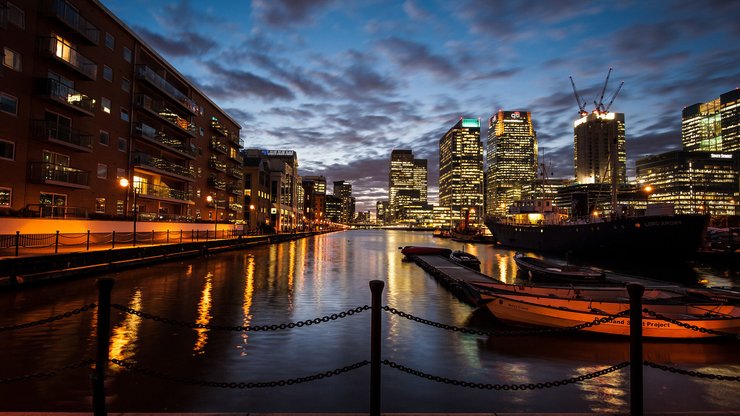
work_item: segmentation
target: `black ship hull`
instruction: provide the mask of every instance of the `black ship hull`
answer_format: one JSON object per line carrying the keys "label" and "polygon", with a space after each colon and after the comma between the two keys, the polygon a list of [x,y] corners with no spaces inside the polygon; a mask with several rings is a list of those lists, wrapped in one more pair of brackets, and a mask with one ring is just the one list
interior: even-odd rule
{"label": "black ship hull", "polygon": [[485,222],[499,245],[517,249],[582,256],[597,257],[630,256],[635,257],[649,257],[659,255],[685,256],[695,254],[701,244],[708,219],[705,215],[684,215],[629,217],[590,223],[574,223],[535,225],[512,224],[489,219]]}

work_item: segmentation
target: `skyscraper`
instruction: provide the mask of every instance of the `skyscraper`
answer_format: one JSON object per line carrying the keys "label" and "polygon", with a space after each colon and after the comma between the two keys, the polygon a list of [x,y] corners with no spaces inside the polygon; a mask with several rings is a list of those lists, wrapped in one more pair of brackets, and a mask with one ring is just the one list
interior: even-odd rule
{"label": "skyscraper", "polygon": [[683,109],[682,116],[682,140],[684,151],[691,151],[733,152],[740,150],[740,88],[721,94],[720,97],[705,103],[698,103]]}
{"label": "skyscraper", "polygon": [[462,210],[475,209],[476,222],[482,216],[483,202],[483,148],[480,138],[480,119],[461,119],[439,140],[439,198],[441,206],[451,208],[453,219],[459,219]]}
{"label": "skyscraper", "polygon": [[625,118],[623,113],[601,112],[595,110],[574,122],[574,161],[576,182],[581,184],[596,183],[612,183],[612,178],[616,175],[616,183],[621,184],[626,182]]}
{"label": "skyscraper", "polygon": [[538,150],[536,133],[534,129],[530,112],[520,111],[500,111],[489,119],[489,129],[487,145],[487,163],[486,214],[492,215],[496,214],[501,215],[506,213],[509,207],[513,202],[522,198],[522,190],[524,186],[532,183],[536,177]]}
{"label": "skyscraper", "polygon": [[393,150],[391,154],[389,177],[389,213],[391,221],[397,220],[400,210],[405,206],[412,204],[419,204],[427,202],[427,159],[415,159],[411,150]]}
{"label": "skyscraper", "polygon": [[349,223],[354,219],[355,207],[355,199],[352,195],[352,184],[343,180],[341,181],[334,181],[334,195],[340,199],[342,205],[339,217],[339,222],[344,223]]}

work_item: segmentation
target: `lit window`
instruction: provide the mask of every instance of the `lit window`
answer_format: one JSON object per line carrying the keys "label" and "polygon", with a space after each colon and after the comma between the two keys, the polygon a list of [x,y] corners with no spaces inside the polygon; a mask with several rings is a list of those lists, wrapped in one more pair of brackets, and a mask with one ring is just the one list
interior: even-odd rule
{"label": "lit window", "polygon": [[95,205],[95,212],[98,213],[105,213],[106,198],[96,198]]}
{"label": "lit window", "polygon": [[107,131],[101,130],[100,129],[99,138],[99,143],[102,145],[108,146],[109,144],[110,135]]}
{"label": "lit window", "polygon": [[111,100],[105,97],[101,97],[101,107],[102,111],[108,114],[112,113],[111,112]]}
{"label": "lit window", "polygon": [[111,68],[106,65],[104,65],[103,68],[103,78],[108,81],[111,82],[112,82],[113,78],[113,72],[112,68]]}
{"label": "lit window", "polygon": [[10,188],[0,187],[0,207],[11,207],[12,201],[12,189]]}
{"label": "lit window", "polygon": [[107,168],[108,168],[106,164],[98,163],[97,166],[97,177],[101,179],[107,179]]}
{"label": "lit window", "polygon": [[17,106],[18,102],[17,98],[4,93],[0,93],[0,111],[14,115],[17,115]]}
{"label": "lit window", "polygon": [[106,33],[105,36],[105,46],[112,50],[114,49],[115,43],[115,39],[113,35],[109,33]]}
{"label": "lit window", "polygon": [[120,113],[121,120],[128,122],[130,119],[129,112],[127,109],[123,108],[121,108]]}
{"label": "lit window", "polygon": [[132,60],[132,52],[129,48],[124,46],[123,49],[123,59],[128,62],[130,63]]}
{"label": "lit window", "polygon": [[15,143],[10,141],[0,139],[0,159],[14,160]]}
{"label": "lit window", "polygon": [[116,200],[116,214],[119,215],[124,215],[124,201],[122,200]]}
{"label": "lit window", "polygon": [[130,90],[130,83],[129,79],[123,77],[121,87],[124,91],[129,92]]}
{"label": "lit window", "polygon": [[118,150],[124,152],[127,150],[127,140],[124,138],[119,137],[118,140]]}
{"label": "lit window", "polygon": [[21,55],[9,48],[4,47],[3,65],[16,71],[21,71]]}

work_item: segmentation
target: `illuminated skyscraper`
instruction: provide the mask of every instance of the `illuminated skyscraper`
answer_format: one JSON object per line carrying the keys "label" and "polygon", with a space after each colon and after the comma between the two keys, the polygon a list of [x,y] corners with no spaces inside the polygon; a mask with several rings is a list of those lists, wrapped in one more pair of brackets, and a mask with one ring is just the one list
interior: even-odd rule
{"label": "illuminated skyscraper", "polygon": [[597,183],[612,183],[612,179],[616,174],[616,184],[626,183],[625,117],[623,113],[593,111],[574,122],[574,161],[576,182],[580,184]]}
{"label": "illuminated skyscraper", "polygon": [[343,181],[334,181],[334,196],[340,198],[342,205],[338,221],[345,224],[350,222],[354,219],[355,209],[355,199],[352,195],[352,187],[351,183],[341,180]]}
{"label": "illuminated skyscraper", "polygon": [[698,103],[683,109],[682,116],[682,142],[685,151],[733,152],[740,150],[740,89],[736,89],[723,94],[718,98],[706,103]]}
{"label": "illuminated skyscraper", "polygon": [[522,111],[500,111],[489,119],[489,129],[487,145],[487,162],[486,215],[503,215],[514,201],[521,199],[523,187],[532,183],[536,177],[538,149],[536,135],[532,122],[531,113]]}
{"label": "illuminated skyscraper", "polygon": [[306,176],[302,178],[302,182],[304,190],[304,212],[307,219],[317,221],[323,219],[323,216],[326,210],[326,178],[323,176]]}
{"label": "illuminated skyscraper", "polygon": [[461,119],[439,140],[439,198],[441,206],[451,208],[453,219],[459,219],[462,210],[475,209],[476,222],[481,218],[484,203],[483,190],[483,148],[480,138],[480,119]]}
{"label": "illuminated skyscraper", "polygon": [[398,219],[398,215],[402,208],[408,205],[419,205],[427,202],[427,159],[414,159],[413,154],[411,150],[393,150],[391,154],[389,177],[389,213],[391,222]]}

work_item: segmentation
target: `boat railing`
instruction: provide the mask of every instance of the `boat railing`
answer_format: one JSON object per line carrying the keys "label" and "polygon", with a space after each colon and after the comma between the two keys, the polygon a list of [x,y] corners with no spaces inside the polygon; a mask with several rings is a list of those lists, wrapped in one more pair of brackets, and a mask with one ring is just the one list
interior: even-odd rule
{"label": "boat railing", "polygon": [[[682,370],[642,360],[642,318],[643,312],[693,330],[713,333],[718,332],[691,326],[643,309],[641,300],[644,287],[634,284],[628,286],[630,297],[630,309],[625,311],[566,328],[501,331],[487,331],[456,326],[437,322],[418,317],[389,306],[381,306],[384,282],[376,280],[370,282],[371,294],[371,304],[332,313],[318,318],[288,323],[256,325],[229,325],[207,324],[154,315],[147,312],[111,302],[114,279],[101,277],[98,281],[98,303],[88,303],[70,311],[35,321],[0,327],[0,333],[35,327],[70,318],[95,310],[97,338],[95,358],[82,359],[49,371],[17,376],[0,375],[0,382],[9,383],[56,376],[64,372],[87,368],[94,363],[92,371],[93,408],[96,415],[107,415],[106,388],[114,385],[105,382],[107,369],[111,363],[127,370],[173,382],[210,387],[237,389],[269,388],[310,382],[343,374],[370,365],[370,415],[380,415],[381,365],[409,374],[446,384],[484,390],[538,390],[582,382],[630,367],[630,400],[631,414],[642,414],[643,404],[643,365],[680,374],[717,380],[739,381],[739,377]],[[111,332],[111,313],[113,309],[125,314],[171,326],[203,330],[241,332],[259,332],[282,331],[327,323],[361,314],[366,311],[371,312],[370,335],[370,358],[338,368],[316,373],[310,376],[259,382],[201,380],[185,375],[173,375],[154,368],[147,367],[138,360],[130,360],[110,356]],[[524,384],[497,384],[459,380],[423,372],[387,359],[382,359],[382,339],[381,335],[382,311],[417,323],[455,332],[480,336],[512,336],[573,331],[607,323],[629,314],[631,335],[630,360],[588,373],[553,381]],[[717,333],[737,338],[737,334]]]}

